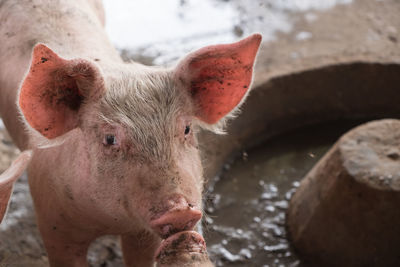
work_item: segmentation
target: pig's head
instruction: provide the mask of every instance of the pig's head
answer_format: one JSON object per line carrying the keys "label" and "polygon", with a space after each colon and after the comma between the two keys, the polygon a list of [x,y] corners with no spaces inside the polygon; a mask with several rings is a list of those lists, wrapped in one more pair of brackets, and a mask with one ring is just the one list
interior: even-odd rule
{"label": "pig's head", "polygon": [[104,222],[119,223],[119,228],[127,232],[133,221],[138,221],[154,230],[164,237],[178,231],[192,229],[201,216],[201,194],[203,187],[203,175],[196,137],[196,133],[200,127],[214,129],[241,104],[247,93],[251,84],[254,61],[261,39],[260,35],[256,34],[236,43],[206,47],[188,55],[173,69],[146,67],[136,64],[124,64],[109,66],[105,63],[82,59],[64,59],[41,43],[34,48],[31,67],[21,87],[18,104],[29,128],[50,140],[66,137],[63,146],[73,146],[70,157],[76,158],[77,163],[72,165],[80,171],[70,171],[80,179],[68,178],[64,185],[69,187],[68,193],[71,199],[81,198],[81,205],[86,205]]}

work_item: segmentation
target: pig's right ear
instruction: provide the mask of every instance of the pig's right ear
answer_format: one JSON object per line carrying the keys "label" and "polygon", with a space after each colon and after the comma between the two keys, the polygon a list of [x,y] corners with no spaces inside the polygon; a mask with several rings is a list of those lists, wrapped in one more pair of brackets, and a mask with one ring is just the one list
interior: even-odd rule
{"label": "pig's right ear", "polygon": [[34,47],[30,69],[22,84],[19,94],[19,106],[28,124],[48,139],[52,139],[62,135],[78,126],[80,108],[83,102],[87,102],[92,99],[98,98],[104,93],[104,81],[99,69],[93,62],[83,59],[75,59],[69,60],[61,58],[54,52],[43,44],[39,44]]}
{"label": "pig's right ear", "polygon": [[0,175],[0,224],[7,209],[11,194],[14,182],[19,178],[27,167],[30,161],[32,155],[32,151],[26,151],[21,153],[18,157],[6,171]]}
{"label": "pig's right ear", "polygon": [[208,46],[186,56],[178,65],[174,72],[174,78],[185,90],[189,91],[193,101],[197,108],[195,116],[204,122],[210,124],[214,124],[231,112],[242,102],[248,92],[251,83],[254,63],[261,40],[261,34],[254,34],[238,42],[230,44]]}

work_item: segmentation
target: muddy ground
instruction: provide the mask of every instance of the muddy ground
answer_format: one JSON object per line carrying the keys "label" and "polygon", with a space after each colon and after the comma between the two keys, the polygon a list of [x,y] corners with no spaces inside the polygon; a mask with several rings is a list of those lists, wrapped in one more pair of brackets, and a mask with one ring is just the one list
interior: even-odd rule
{"label": "muddy ground", "polygon": [[[300,179],[336,138],[329,135],[319,143],[311,142],[310,138],[298,136],[294,135],[283,137],[252,150],[244,151],[234,165],[224,165],[224,171],[217,181],[212,179],[211,187],[207,189],[208,213],[204,229],[211,255],[218,266],[297,266],[299,262],[291,250],[286,238],[284,227],[284,212],[287,206],[287,201]],[[255,89],[272,78],[329,65],[357,62],[400,63],[400,3],[396,0],[351,0],[322,10],[316,8],[295,11],[289,8],[284,12],[292,25],[290,30],[277,30],[274,34],[274,38],[268,38],[264,44],[257,63]],[[47,257],[35,224],[35,220],[26,175],[16,183],[8,214],[0,228],[0,266],[47,266]],[[254,1],[257,5],[246,5],[245,0],[217,1],[227,2],[240,11],[242,20],[232,23],[233,34],[238,38],[250,32],[269,27],[273,22],[268,13],[275,8],[270,1]],[[94,243],[88,256],[91,266],[123,266],[118,241],[116,237],[103,237]],[[4,129],[0,129],[0,172],[7,168],[18,153]],[[141,60],[148,64],[158,62],[157,58],[141,53],[142,50],[126,50],[120,50],[127,59]],[[223,219],[241,212],[246,215],[246,220],[237,219]],[[239,177],[251,177],[249,184],[244,182]],[[177,58],[173,56],[166,61],[173,61]],[[237,204],[238,199],[243,201]]]}

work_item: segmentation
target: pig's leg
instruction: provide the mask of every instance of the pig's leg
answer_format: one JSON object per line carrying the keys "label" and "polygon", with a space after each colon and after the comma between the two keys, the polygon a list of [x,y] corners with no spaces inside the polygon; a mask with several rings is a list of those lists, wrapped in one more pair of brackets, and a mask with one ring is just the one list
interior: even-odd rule
{"label": "pig's leg", "polygon": [[126,267],[142,266],[140,267],[154,266],[154,259],[155,253],[160,244],[161,241],[159,237],[153,233],[145,231],[135,235],[127,235],[121,236],[121,241],[124,260]]}
{"label": "pig's leg", "polygon": [[[41,224],[39,226],[42,236],[48,255],[50,266],[55,267],[87,267],[87,254],[88,248],[91,242],[91,239],[85,238],[87,239],[81,238],[78,240],[70,240],[75,236],[85,235],[78,232],[75,232],[69,229],[69,238],[64,235],[60,236],[55,233],[58,229],[54,229],[53,230],[54,226]],[[51,231],[48,227],[52,227]]]}
{"label": "pig's leg", "polygon": [[[91,231],[87,226],[85,230],[81,229],[83,225],[76,225],[71,223],[68,219],[71,215],[66,215],[61,206],[57,204],[57,200],[53,201],[46,200],[46,198],[50,193],[45,191],[46,188],[44,188],[41,195],[33,194],[38,226],[40,232],[48,255],[50,266],[55,267],[87,267],[87,251],[90,244],[96,237],[95,232]],[[49,199],[56,199],[54,196]],[[37,189],[33,187],[32,189]]]}

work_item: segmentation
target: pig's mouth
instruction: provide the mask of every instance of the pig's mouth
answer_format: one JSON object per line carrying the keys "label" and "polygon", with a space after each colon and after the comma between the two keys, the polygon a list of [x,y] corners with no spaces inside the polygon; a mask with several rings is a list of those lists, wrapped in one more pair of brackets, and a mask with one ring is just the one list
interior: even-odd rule
{"label": "pig's mouth", "polygon": [[201,210],[192,205],[185,201],[181,201],[179,202],[175,202],[173,207],[163,212],[160,212],[153,217],[150,221],[150,226],[155,232],[159,234],[162,239],[166,239],[172,235],[184,231],[193,230],[197,222],[201,219],[202,215]]}
{"label": "pig's mouth", "polygon": [[155,219],[151,220],[150,224],[151,228],[159,234],[162,239],[166,239],[172,235],[184,231],[193,230],[197,222],[201,219],[202,215],[201,211],[189,207],[185,210],[179,209],[175,209],[177,210],[170,211]]}
{"label": "pig's mouth", "polygon": [[173,261],[181,260],[185,258],[185,257],[189,257],[193,260],[203,260],[203,258],[208,257],[207,255],[206,244],[202,236],[198,233],[194,231],[185,231],[170,235],[167,239],[163,240],[155,255],[156,262],[163,264]]}
{"label": "pig's mouth", "polygon": [[202,236],[195,231],[191,231],[202,216],[202,212],[194,207],[195,206],[187,204],[185,205],[178,205],[167,211],[160,214],[151,220],[150,223],[151,228],[160,235],[160,237],[164,239],[161,244],[155,255],[155,259],[159,264],[159,266],[184,266],[179,263],[188,262],[200,262],[208,259],[205,242]]}

